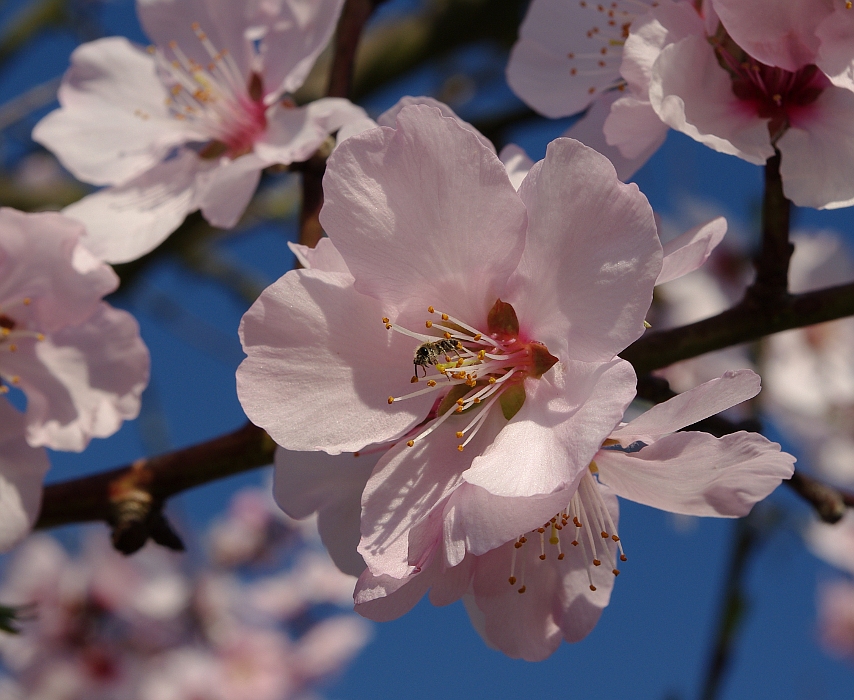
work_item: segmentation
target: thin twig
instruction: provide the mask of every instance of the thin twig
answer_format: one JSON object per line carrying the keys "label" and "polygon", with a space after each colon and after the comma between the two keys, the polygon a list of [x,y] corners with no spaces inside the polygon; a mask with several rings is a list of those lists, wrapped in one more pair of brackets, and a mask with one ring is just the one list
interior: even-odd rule
{"label": "thin twig", "polygon": [[828,485],[802,472],[796,471],[786,484],[806,501],[811,504],[821,520],[830,524],[837,523],[844,515],[847,507],[854,506],[854,495]]}
{"label": "thin twig", "polygon": [[734,307],[715,316],[686,326],[646,334],[620,354],[632,363],[639,375],[668,366],[676,362],[745,342],[757,340],[765,336],[782,331],[811,325],[854,315],[854,282],[811,292],[787,296],[771,305],[758,304],[747,298]]}

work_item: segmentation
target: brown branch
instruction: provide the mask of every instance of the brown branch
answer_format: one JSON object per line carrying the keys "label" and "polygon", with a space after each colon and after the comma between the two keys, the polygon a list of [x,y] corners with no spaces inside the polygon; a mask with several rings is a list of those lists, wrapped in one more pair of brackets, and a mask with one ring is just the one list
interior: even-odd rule
{"label": "brown branch", "polygon": [[789,239],[790,214],[791,204],[784,194],[780,168],[781,158],[778,150],[767,162],[765,168],[765,182],[762,212],[762,243],[760,251],[754,261],[756,279],[745,295],[753,304],[768,307],[785,298],[788,292],[788,266],[794,248]]}
{"label": "brown branch", "polygon": [[137,550],[150,537],[159,543],[179,549],[180,543],[162,516],[162,507],[166,499],[182,491],[225,477],[272,463],[275,445],[263,430],[250,423],[239,430],[204,443],[166,454],[146,459],[104,473],[49,485],[44,490],[41,510],[35,528],[49,528],[67,524],[101,520],[113,526],[114,545],[126,554]]}
{"label": "brown branch", "polygon": [[854,507],[854,494],[847,493],[826,484],[802,472],[796,471],[790,480],[785,483],[805,500],[812,505],[820,519],[825,522],[831,524],[837,523],[844,515],[847,507]]}
{"label": "brown branch", "polygon": [[621,356],[632,363],[639,375],[667,366],[676,362],[741,343],[757,340],[770,334],[854,315],[854,282],[812,292],[787,296],[770,305],[761,304],[748,297],[734,307],[715,316],[686,326],[646,334],[623,352]]}

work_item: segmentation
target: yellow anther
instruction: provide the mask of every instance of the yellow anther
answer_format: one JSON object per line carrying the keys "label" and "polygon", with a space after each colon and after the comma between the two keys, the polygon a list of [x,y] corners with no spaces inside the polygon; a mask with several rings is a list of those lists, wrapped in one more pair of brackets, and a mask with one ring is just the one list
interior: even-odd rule
{"label": "yellow anther", "polygon": [[10,344],[9,347],[9,351],[12,352],[16,352],[17,350],[17,345],[13,344]]}
{"label": "yellow anther", "polygon": [[464,431],[457,431],[456,433],[456,437],[459,439],[463,438],[464,433],[462,432]]}
{"label": "yellow anther", "polygon": [[485,359],[486,351],[484,350],[480,350],[477,355],[479,360],[483,360]]}
{"label": "yellow anther", "polygon": [[391,330],[392,328],[392,324],[389,323],[385,326],[387,330]]}
{"label": "yellow anther", "polygon": [[450,319],[449,318],[448,314],[443,313],[441,316],[442,320],[446,321]]}
{"label": "yellow anther", "polygon": [[431,379],[427,381],[428,388],[429,387],[435,387],[436,385],[436,381]]}
{"label": "yellow anther", "polygon": [[560,552],[557,557],[558,560],[563,560],[565,556],[565,553],[561,552]]}
{"label": "yellow anther", "polygon": [[510,576],[508,579],[508,581],[510,585],[514,585],[515,584],[517,580],[515,576]]}
{"label": "yellow anther", "polygon": [[428,308],[428,312],[432,314],[433,313],[435,313],[435,310],[433,306],[429,306]]}
{"label": "yellow anther", "polygon": [[464,451],[464,447],[461,443],[457,448],[459,452],[463,452]]}
{"label": "yellow anther", "polygon": [[461,407],[464,405],[464,400],[461,398],[460,398],[456,400],[457,405]]}
{"label": "yellow anther", "polygon": [[383,317],[382,319],[382,323],[384,324],[388,324],[390,323],[390,319],[386,317]]}
{"label": "yellow anther", "polygon": [[16,376],[11,377],[11,383],[16,384],[16,385],[20,383],[20,378],[18,375],[14,375]]}
{"label": "yellow anther", "polygon": [[419,378],[417,376],[413,376],[410,381],[412,383],[417,383],[419,382]]}
{"label": "yellow anther", "polygon": [[614,576],[618,576],[620,573],[620,571],[616,568],[612,570],[612,572]]}
{"label": "yellow anther", "polygon": [[518,589],[518,593],[522,594],[525,593],[526,589],[526,585],[525,587],[524,585]]}
{"label": "yellow anther", "polygon": [[645,320],[644,319],[643,324],[645,329],[649,329],[653,326]]}
{"label": "yellow anther", "polygon": [[413,447],[414,445],[414,440],[410,440],[406,443],[408,447]]}
{"label": "yellow anther", "polygon": [[489,384],[495,384],[497,381],[495,377],[490,377],[488,381],[489,381]]}
{"label": "yellow anther", "polygon": [[475,335],[473,339],[474,341],[478,341],[482,338],[482,334],[479,333]]}
{"label": "yellow anther", "polygon": [[620,561],[624,562],[627,561],[627,557],[625,554],[621,554],[620,557]]}
{"label": "yellow anther", "polygon": [[593,559],[593,565],[598,567],[599,566],[601,565],[601,561],[597,559]]}
{"label": "yellow anther", "polygon": [[444,338],[447,339],[451,339],[452,337],[451,333],[447,332],[446,331],[443,335]]}
{"label": "yellow anther", "polygon": [[388,404],[390,404],[390,405],[394,403],[394,397],[390,396],[388,398]]}
{"label": "yellow anther", "polygon": [[428,319],[425,323],[426,328],[430,328],[433,326],[433,322],[429,320]]}

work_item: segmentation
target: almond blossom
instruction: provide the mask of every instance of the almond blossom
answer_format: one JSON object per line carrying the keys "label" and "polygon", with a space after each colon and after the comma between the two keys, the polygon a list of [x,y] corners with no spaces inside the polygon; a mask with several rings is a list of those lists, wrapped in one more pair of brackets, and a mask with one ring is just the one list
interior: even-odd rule
{"label": "almond blossom", "polygon": [[[439,606],[464,597],[475,626],[488,642],[509,655],[535,661],[547,657],[563,641],[580,641],[595,625],[610,596],[618,570],[627,559],[618,530],[617,495],[672,512],[703,516],[740,517],[792,473],[794,459],[761,435],[740,433],[717,438],[704,433],[674,432],[755,395],[759,389],[759,377],[748,370],[728,374],[678,396],[613,431],[576,488],[560,491],[563,507],[548,522],[482,554],[469,554],[453,567],[443,561],[455,535],[441,522],[462,499],[479,497],[464,484],[451,496],[438,516],[410,535],[410,547],[423,545],[424,540],[438,543],[427,559],[404,578],[373,574],[355,553],[359,523],[359,502],[370,470],[389,447],[359,457],[278,451],[275,491],[278,502],[291,516],[306,515],[316,509],[322,522],[327,521],[325,542],[349,573],[364,568],[355,592],[357,612],[381,622],[407,613],[429,589],[430,601]],[[514,516],[506,510],[493,513],[495,520]]]}
{"label": "almond blossom", "polygon": [[[835,85],[817,65],[817,52],[802,52],[785,67],[763,63],[738,44],[728,31],[731,26],[749,34],[752,25],[728,24],[727,14],[720,15],[721,24],[710,30],[709,19],[717,3],[712,3],[704,19],[688,3],[663,3],[634,24],[624,50],[623,75],[638,77],[633,92],[646,97],[662,122],[719,151],[760,165],[779,150],[784,192],[796,205],[827,209],[848,206],[854,201],[854,157],[854,91]],[[617,111],[622,101],[617,101],[604,128],[609,143],[620,146],[636,140],[631,115],[621,117]],[[790,27],[787,37],[797,34],[798,12],[775,14],[775,25]],[[785,37],[778,46],[789,46]]]}
{"label": "almond blossom", "polygon": [[300,86],[333,32],[343,0],[252,2],[242,0],[138,0],[137,9],[141,23],[154,45],[149,52],[120,37],[103,38],[76,48],[59,91],[60,108],[38,123],[32,137],[50,149],[77,178],[106,188],[66,208],[66,213],[85,223],[89,231],[88,247],[108,263],[132,260],[155,248],[196,208],[212,225],[229,229],[237,222],[254,192],[264,167],[308,159],[328,136],[349,119],[364,117],[364,112],[343,99],[325,98],[299,108],[288,95]]}
{"label": "almond blossom", "polygon": [[[651,209],[636,187],[619,184],[607,160],[570,139],[551,143],[546,159],[531,170],[518,195],[498,158],[470,131],[430,106],[405,106],[397,116],[396,130],[383,126],[346,139],[329,159],[321,222],[349,272],[293,271],[269,288],[244,317],[241,333],[248,357],[238,371],[238,393],[247,415],[287,449],[351,452],[406,435],[380,462],[364,494],[362,553],[377,573],[405,576],[412,568],[407,551],[407,532],[463,481],[481,486],[494,497],[543,497],[577,481],[635,394],[632,367],[613,356],[643,332],[643,320],[662,261]],[[413,366],[414,351],[451,339],[457,344],[447,354]],[[548,503],[519,514],[525,530],[555,513]],[[403,517],[388,517],[391,502]],[[479,518],[475,511],[460,518]]]}
{"label": "almond blossom", "polygon": [[11,387],[22,390],[27,397],[26,419],[28,444],[81,452],[92,437],[107,437],[119,429],[122,421],[136,417],[140,406],[140,396],[148,381],[149,354],[140,337],[138,325],[130,314],[102,302],[102,297],[118,287],[118,276],[106,265],[94,258],[80,243],[85,234],[82,224],[56,213],[27,214],[6,208],[0,210],[0,393],[7,393]]}

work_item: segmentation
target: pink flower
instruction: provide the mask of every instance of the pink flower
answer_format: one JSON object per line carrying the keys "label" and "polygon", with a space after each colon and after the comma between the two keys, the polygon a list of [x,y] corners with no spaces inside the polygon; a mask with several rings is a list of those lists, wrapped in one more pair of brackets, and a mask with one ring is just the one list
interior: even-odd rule
{"label": "pink flower", "polygon": [[138,415],[140,396],[148,380],[149,356],[133,316],[100,300],[118,286],[118,278],[108,266],[98,261],[78,243],[85,234],[82,225],[57,213],[26,214],[10,209],[0,209],[0,385],[4,393],[10,386],[22,390],[27,395],[27,440],[31,445],[78,451],[84,449],[91,437],[105,437],[117,431],[122,421]]}
{"label": "pink flower", "polygon": [[[625,180],[644,164],[663,142],[667,131],[646,100],[634,98],[631,104],[624,101],[626,84],[632,85],[632,76],[620,74],[624,44],[637,19],[659,3],[652,0],[621,0],[605,3],[588,0],[569,2],[558,0],[532,0],[519,32],[519,39],[513,48],[507,68],[507,80],[514,92],[537,112],[552,118],[568,116],[588,109],[587,113],[564,135],[579,140],[607,156],[614,164],[619,177]],[[618,98],[632,112],[633,137],[619,147],[603,134],[603,125]]]}
{"label": "pink flower", "polygon": [[[409,611],[428,590],[433,604],[444,605],[464,596],[474,625],[489,642],[511,656],[535,660],[549,656],[562,641],[579,641],[592,629],[609,600],[616,572],[625,558],[618,530],[617,495],[672,512],[705,516],[740,517],[792,473],[793,458],[760,435],[739,433],[719,438],[703,433],[673,432],[757,394],[759,377],[748,370],[729,374],[680,395],[614,431],[576,487],[555,493],[560,509],[544,524],[480,555],[467,554],[457,565],[448,566],[448,552],[455,548],[452,512],[464,499],[481,497],[474,489],[462,484],[444,505],[410,533],[410,547],[437,542],[420,566],[401,579],[364,570],[356,589],[357,612],[377,621],[393,619]],[[331,551],[354,550],[359,524],[358,506],[369,468],[382,458],[383,450],[359,457],[312,454],[300,455],[278,451],[275,492],[278,501],[291,515],[301,515],[312,508],[319,512],[321,527],[329,520],[325,542]],[[510,509],[491,511],[494,520],[516,517]],[[494,521],[479,522],[481,528],[495,528]]]}
{"label": "pink flower", "polygon": [[[719,151],[761,165],[778,150],[782,155],[781,170],[786,196],[801,207],[834,208],[850,205],[854,200],[854,91],[838,86],[817,66],[818,54],[801,43],[793,50],[792,37],[797,35],[804,2],[791,4],[799,11],[773,13],[775,30],[790,29],[762,51],[763,56],[786,53],[786,65],[768,64],[750,54],[752,32],[763,23],[728,23],[727,15],[721,14],[722,27],[710,24],[713,13],[706,5],[707,17],[700,17],[689,3],[663,3],[633,24],[625,46],[622,69],[634,95],[615,102],[604,129],[608,142],[623,149],[636,140],[634,116],[628,110],[632,99],[646,99],[662,122]],[[727,32],[732,27],[740,39]],[[760,31],[761,44],[768,36]]]}
{"label": "pink flower", "polygon": [[117,36],[81,45],[72,55],[72,64],[59,91],[60,108],[38,123],[32,137],[50,149],[77,178],[107,188],[68,207],[67,213],[88,225],[87,246],[99,257],[112,263],[133,260],[154,248],[182,222],[187,213],[199,209],[212,225],[228,228],[235,224],[247,205],[265,167],[307,159],[329,135],[350,118],[362,118],[365,112],[340,98],[321,99],[299,108],[286,95],[300,86],[333,31],[343,0],[252,2],[242,0],[139,0],[137,7],[142,24],[156,45],[150,53]]}
{"label": "pink flower", "polygon": [[26,428],[24,418],[7,401],[0,399],[0,552],[9,550],[28,533],[37,518],[41,503],[42,480],[49,467],[49,461],[45,449],[28,446],[25,437]]}
{"label": "pink flower", "polygon": [[[531,170],[517,195],[500,161],[474,134],[429,106],[408,106],[399,111],[396,129],[378,128],[343,141],[329,161],[321,221],[348,272],[294,271],[269,288],[244,317],[241,334],[248,357],[238,370],[238,392],[247,414],[286,448],[338,453],[406,436],[381,459],[363,497],[361,552],[374,572],[404,577],[414,566],[407,551],[407,533],[463,482],[482,487],[492,498],[520,498],[518,529],[500,541],[505,541],[556,512],[541,498],[576,483],[635,393],[632,367],[613,356],[640,334],[661,260],[652,212],[637,188],[620,184],[606,159],[570,140],[551,143],[546,159]],[[447,340],[445,332],[461,346],[423,345]],[[409,381],[428,370],[435,378]],[[451,356],[444,366],[432,351]],[[477,510],[458,517],[478,519]]]}

